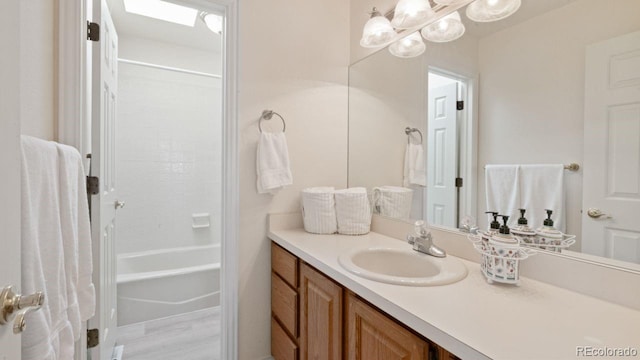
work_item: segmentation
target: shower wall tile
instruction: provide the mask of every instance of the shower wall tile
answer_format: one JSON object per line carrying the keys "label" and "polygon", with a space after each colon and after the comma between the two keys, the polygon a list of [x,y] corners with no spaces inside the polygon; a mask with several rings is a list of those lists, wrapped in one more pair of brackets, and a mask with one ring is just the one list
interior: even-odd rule
{"label": "shower wall tile", "polygon": [[[221,97],[220,80],[124,64],[120,64],[119,93],[120,98],[117,122],[117,178],[120,196],[128,204],[118,214],[117,252],[124,253],[169,248],[212,244],[220,241],[221,168]],[[192,229],[192,217],[193,213],[209,213],[211,227],[204,229]]]}

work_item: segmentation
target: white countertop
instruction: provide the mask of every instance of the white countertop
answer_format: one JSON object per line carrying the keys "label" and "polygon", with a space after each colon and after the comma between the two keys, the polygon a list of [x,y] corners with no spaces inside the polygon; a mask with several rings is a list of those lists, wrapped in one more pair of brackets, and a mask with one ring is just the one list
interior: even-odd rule
{"label": "white countertop", "polygon": [[640,354],[640,311],[631,309],[523,277],[519,286],[487,283],[477,263],[459,259],[467,266],[469,273],[465,280],[449,285],[430,287],[413,287],[387,284],[361,278],[348,272],[339,265],[337,256],[356,248],[376,247],[409,248],[405,242],[373,232],[363,236],[319,235],[307,233],[301,229],[288,230],[272,230],[267,234],[270,239],[425,337],[433,341],[463,359],[575,359],[577,346],[599,348],[635,348]]}

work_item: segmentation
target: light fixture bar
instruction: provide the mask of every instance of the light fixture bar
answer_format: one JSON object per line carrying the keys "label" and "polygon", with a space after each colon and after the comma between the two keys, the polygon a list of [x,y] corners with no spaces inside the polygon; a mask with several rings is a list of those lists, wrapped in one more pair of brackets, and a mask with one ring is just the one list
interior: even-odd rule
{"label": "light fixture bar", "polygon": [[[442,5],[436,4],[432,9],[436,14],[435,16],[424,23],[420,24],[408,29],[397,29],[397,34],[389,41],[392,43],[405,37],[433,23],[434,23],[448,15],[466,6],[476,0],[464,0],[451,5]],[[383,15],[388,19],[393,18],[394,9],[393,9]]]}

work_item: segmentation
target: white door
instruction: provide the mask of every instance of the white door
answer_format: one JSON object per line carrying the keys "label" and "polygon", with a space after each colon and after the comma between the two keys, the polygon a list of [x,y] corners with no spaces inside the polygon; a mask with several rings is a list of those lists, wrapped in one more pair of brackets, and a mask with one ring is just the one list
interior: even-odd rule
{"label": "white door", "polygon": [[[2,202],[0,209],[0,291],[6,286],[13,285],[16,290],[21,290],[21,253],[20,248],[21,240],[20,225],[20,160],[21,156],[19,140],[20,132],[19,101],[19,72],[17,71],[20,58],[18,29],[20,16],[20,2],[16,0],[3,2],[3,7],[0,13],[0,42],[3,48],[3,54],[0,58],[0,110],[0,167],[1,171],[0,180],[0,198]],[[13,322],[0,326],[0,359],[7,360],[20,359],[21,353],[21,336],[13,333],[12,328]]]}
{"label": "white door", "polygon": [[[586,53],[586,60],[584,150],[584,178],[582,228],[583,239],[582,252],[631,262],[640,263],[640,31],[588,46]],[[596,209],[608,215],[599,216],[592,210],[590,215],[589,209]]]}
{"label": "white door", "polygon": [[93,19],[100,24],[100,38],[98,42],[92,42],[92,145],[91,174],[99,178],[99,193],[91,197],[91,207],[94,273],[92,278],[96,288],[96,314],[89,322],[89,328],[98,328],[100,344],[91,351],[91,359],[110,360],[116,340],[117,321],[116,292],[116,262],[115,241],[117,233],[116,221],[117,191],[115,168],[115,121],[117,98],[117,35],[106,4],[105,0],[93,0]]}
{"label": "white door", "polygon": [[435,88],[429,88],[428,105],[427,167],[427,200],[426,217],[429,225],[441,225],[449,227],[456,227],[457,190],[455,183],[458,166],[457,141],[457,83],[452,83]]}

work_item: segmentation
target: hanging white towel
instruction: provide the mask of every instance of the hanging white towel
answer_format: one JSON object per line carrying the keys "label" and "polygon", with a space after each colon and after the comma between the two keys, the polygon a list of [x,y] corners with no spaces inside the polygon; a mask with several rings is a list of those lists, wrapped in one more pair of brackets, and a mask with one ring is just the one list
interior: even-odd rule
{"label": "hanging white towel", "polygon": [[316,187],[303,189],[301,197],[304,228],[307,232],[319,234],[332,234],[337,232],[337,222],[335,204],[334,191],[334,187]]}
{"label": "hanging white towel", "polygon": [[422,186],[422,187],[426,186],[426,176],[424,155],[424,151],[422,145],[409,143],[406,148],[405,154],[404,169],[403,186],[408,187],[411,185]]}
{"label": "hanging white towel", "polygon": [[60,208],[61,226],[65,256],[65,268],[67,272],[68,317],[73,327],[75,341],[80,338],[81,323],[93,316],[95,309],[95,291],[92,281],[92,260],[91,235],[88,204],[86,190],[86,179],[81,156],[75,148],[57,143],[59,161],[60,187]]}
{"label": "hanging white towel", "polygon": [[520,208],[521,202],[519,187],[519,165],[486,165],[485,170],[485,177],[486,199],[487,211],[493,211],[497,212],[501,215],[506,215],[510,216],[510,224],[517,220],[518,209]]}
{"label": "hanging white towel", "polygon": [[335,199],[338,233],[348,235],[359,235],[366,234],[370,231],[371,219],[371,210],[366,188],[361,187],[339,190],[335,191]]}
{"label": "hanging white towel", "polygon": [[257,185],[258,193],[275,193],[284,187],[293,183],[288,150],[286,139],[284,133],[277,133],[261,132],[257,148]]}
{"label": "hanging white towel", "polygon": [[72,359],[74,352],[74,339],[73,328],[68,318],[69,301],[67,287],[68,282],[63,244],[60,214],[60,198],[59,193],[60,185],[58,153],[55,143],[30,137],[22,136],[22,148],[21,239],[22,281],[21,291],[24,295],[40,291],[44,291],[45,301],[41,309],[29,315],[28,324],[22,336],[22,360],[47,360]]}
{"label": "hanging white towel", "polygon": [[410,218],[412,206],[413,190],[405,187],[389,186],[381,186],[373,189],[375,206],[377,211],[380,215],[395,218],[406,219]]}
{"label": "hanging white towel", "polygon": [[545,210],[549,209],[553,211],[552,218],[557,229],[563,232],[566,230],[565,211],[564,184],[564,164],[541,164],[539,165],[520,165],[520,181],[521,207],[527,210],[526,216],[531,227],[536,228],[542,226],[543,220],[547,218]]}

